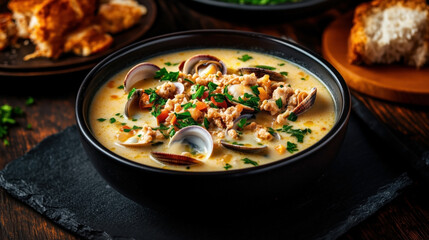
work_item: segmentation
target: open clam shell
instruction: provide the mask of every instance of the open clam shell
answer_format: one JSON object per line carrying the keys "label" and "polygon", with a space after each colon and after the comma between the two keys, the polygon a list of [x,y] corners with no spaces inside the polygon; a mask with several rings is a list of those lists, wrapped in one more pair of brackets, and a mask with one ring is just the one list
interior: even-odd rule
{"label": "open clam shell", "polygon": [[184,144],[188,145],[197,152],[205,155],[204,159],[208,159],[211,155],[213,151],[213,140],[211,134],[204,128],[199,126],[193,125],[194,126],[189,126],[181,129],[172,137],[170,141],[169,146],[170,147],[174,144]]}
{"label": "open clam shell", "polygon": [[155,159],[163,163],[167,164],[184,166],[189,165],[201,164],[202,162],[194,158],[183,155],[173,154],[161,152],[150,152],[151,156]]}
{"label": "open clam shell", "polygon": [[209,55],[196,55],[186,60],[182,66],[182,63],[179,67],[179,68],[183,73],[188,74],[192,74],[196,73],[201,76],[204,76],[210,74],[214,74],[218,71],[219,71],[223,74],[227,74],[227,68],[225,64],[219,59],[216,57]]}
{"label": "open clam shell", "polygon": [[264,75],[268,75],[270,76],[270,80],[277,81],[286,81],[287,78],[283,75],[280,73],[266,69],[262,68],[252,67],[243,67],[238,69],[239,73],[243,74],[249,74],[254,73],[256,77],[260,78],[264,76]]}
{"label": "open clam shell", "polygon": [[130,92],[135,84],[146,79],[150,79],[155,77],[157,71],[161,70],[158,66],[151,63],[145,62],[136,65],[128,71],[128,72],[124,79],[124,88],[125,92]]}
{"label": "open clam shell", "polygon": [[[203,160],[208,159],[211,155],[213,151],[213,140],[210,134],[206,129],[199,126],[188,126],[180,130],[172,137],[168,146],[170,148],[176,144],[182,144],[187,146],[197,153],[199,154],[203,154],[204,156]],[[203,161],[184,155],[176,154],[172,153],[156,152],[151,152],[151,155],[154,159],[166,164],[179,165],[190,165],[199,164],[203,163]]]}
{"label": "open clam shell", "polygon": [[303,95],[298,95],[298,105],[294,108],[292,112],[294,112],[295,115],[299,115],[302,114],[310,109],[313,105],[316,99],[317,92],[317,88],[315,87],[313,87],[310,91],[307,96]]}
{"label": "open clam shell", "polygon": [[127,118],[131,118],[133,114],[133,112],[139,108],[139,102],[141,97],[143,93],[143,90],[139,89],[136,89],[132,94],[127,101],[125,105],[124,114]]}
{"label": "open clam shell", "polygon": [[222,146],[223,146],[232,150],[238,151],[246,153],[259,153],[266,150],[268,147],[265,145],[260,145],[262,146],[257,145],[247,146],[249,145],[234,144],[229,142],[225,140],[221,140],[220,142]]}

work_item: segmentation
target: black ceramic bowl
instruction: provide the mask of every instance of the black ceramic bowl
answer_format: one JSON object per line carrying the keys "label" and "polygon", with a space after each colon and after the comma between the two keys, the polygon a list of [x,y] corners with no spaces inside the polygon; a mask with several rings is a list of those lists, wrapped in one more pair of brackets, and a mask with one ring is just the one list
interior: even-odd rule
{"label": "black ceramic bowl", "polygon": [[[78,128],[80,132],[83,146],[96,169],[113,188],[129,198],[143,205],[160,209],[199,209],[194,207],[198,205],[212,209],[234,206],[233,208],[265,205],[274,199],[294,195],[297,189],[301,189],[318,178],[334,159],[339,149],[344,136],[350,112],[350,98],[349,91],[342,77],[330,64],[315,54],[293,43],[263,34],[225,30],[203,30],[175,33],[157,37],[140,42],[118,51],[109,56],[97,65],[86,77],[79,90],[76,102],[76,115]],[[167,170],[143,165],[126,159],[112,152],[99,143],[92,133],[89,123],[89,108],[94,95],[99,88],[115,74],[144,60],[161,54],[183,50],[200,48],[225,48],[242,49],[265,53],[284,58],[305,68],[322,80],[331,92],[334,98],[337,119],[335,125],[326,136],[314,145],[285,159],[268,164],[250,168],[224,171],[208,172],[191,172]]]}

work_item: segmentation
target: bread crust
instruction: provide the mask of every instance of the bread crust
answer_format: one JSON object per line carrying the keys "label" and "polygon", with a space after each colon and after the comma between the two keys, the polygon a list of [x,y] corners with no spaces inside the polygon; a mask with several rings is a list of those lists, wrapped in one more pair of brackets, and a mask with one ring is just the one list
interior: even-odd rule
{"label": "bread crust", "polygon": [[[374,63],[365,55],[365,47],[367,43],[368,39],[365,32],[365,27],[366,19],[373,14],[377,12],[382,11],[390,7],[395,6],[400,6],[413,9],[427,12],[427,24],[429,24],[429,7],[426,3],[426,0],[373,0],[373,1],[361,4],[356,7],[354,12],[353,23],[348,40],[348,61],[353,64],[365,64],[370,65]],[[425,33],[423,41],[425,42],[426,50],[429,45],[429,26]]]}

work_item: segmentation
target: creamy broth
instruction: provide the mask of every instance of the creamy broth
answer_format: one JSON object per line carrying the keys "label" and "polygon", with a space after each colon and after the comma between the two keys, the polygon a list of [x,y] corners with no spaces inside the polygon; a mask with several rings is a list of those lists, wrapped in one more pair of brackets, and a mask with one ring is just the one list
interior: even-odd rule
{"label": "creamy broth", "polygon": [[[250,167],[270,163],[297,153],[313,145],[327,134],[335,123],[336,118],[334,110],[334,104],[331,94],[323,84],[312,74],[296,65],[292,64],[286,60],[263,54],[249,51],[225,49],[199,49],[168,54],[141,61],[152,63],[171,72],[177,72],[180,63],[195,55],[206,54],[218,57],[228,68],[228,74],[238,68],[261,65],[274,67],[274,71],[287,75],[284,87],[289,87],[309,92],[313,87],[317,87],[317,96],[313,106],[306,112],[298,116],[296,121],[287,120],[281,123],[276,122],[277,114],[271,115],[269,111],[262,110],[257,113],[255,119],[247,119],[246,124],[253,122],[263,125],[265,130],[275,132],[275,136],[280,136],[281,140],[273,137],[269,140],[256,138],[254,129],[242,129],[238,132],[242,133],[238,139],[233,139],[226,133],[225,140],[231,143],[257,146],[266,145],[267,149],[259,153],[244,153],[223,147],[220,142],[219,132],[225,132],[225,130],[217,128],[211,121],[209,131],[213,135],[214,145],[213,153],[208,159],[204,159],[204,154],[193,153],[193,157],[200,160],[201,164],[186,166],[180,166],[162,163],[153,159],[150,155],[150,151],[163,152],[179,152],[184,150],[184,146],[176,146],[168,147],[169,139],[154,139],[148,146],[130,147],[119,144],[117,134],[126,126],[132,129],[135,126],[137,132],[139,127],[147,125],[153,128],[159,127],[157,120],[151,113],[151,109],[135,109],[131,118],[124,117],[124,108],[129,94],[122,89],[124,78],[131,67],[117,74],[98,91],[92,102],[90,110],[90,123],[93,134],[106,148],[119,155],[136,162],[151,166],[162,168],[189,171],[222,171]],[[154,89],[167,82],[154,79],[137,83],[134,87],[138,89]],[[302,142],[298,141],[300,137],[294,136],[291,130],[301,129]],[[253,57],[245,62],[242,57],[246,55]],[[190,98],[191,92],[186,94]],[[181,112],[187,112],[183,108]],[[272,84],[279,84],[273,81]],[[168,130],[164,134],[168,135]]]}

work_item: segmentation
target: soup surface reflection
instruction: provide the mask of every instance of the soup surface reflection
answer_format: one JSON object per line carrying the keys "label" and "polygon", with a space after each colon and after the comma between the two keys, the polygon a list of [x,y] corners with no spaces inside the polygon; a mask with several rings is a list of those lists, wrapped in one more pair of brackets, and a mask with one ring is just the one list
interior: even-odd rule
{"label": "soup surface reflection", "polygon": [[221,171],[258,166],[282,159],[299,152],[313,145],[328,133],[335,123],[334,103],[331,94],[322,83],[306,70],[283,59],[259,53],[241,50],[221,49],[200,49],[169,54],[149,59],[144,59],[143,63],[120,72],[105,84],[96,94],[90,107],[90,122],[93,134],[106,148],[119,155],[136,162],[160,168],[189,171]]}

